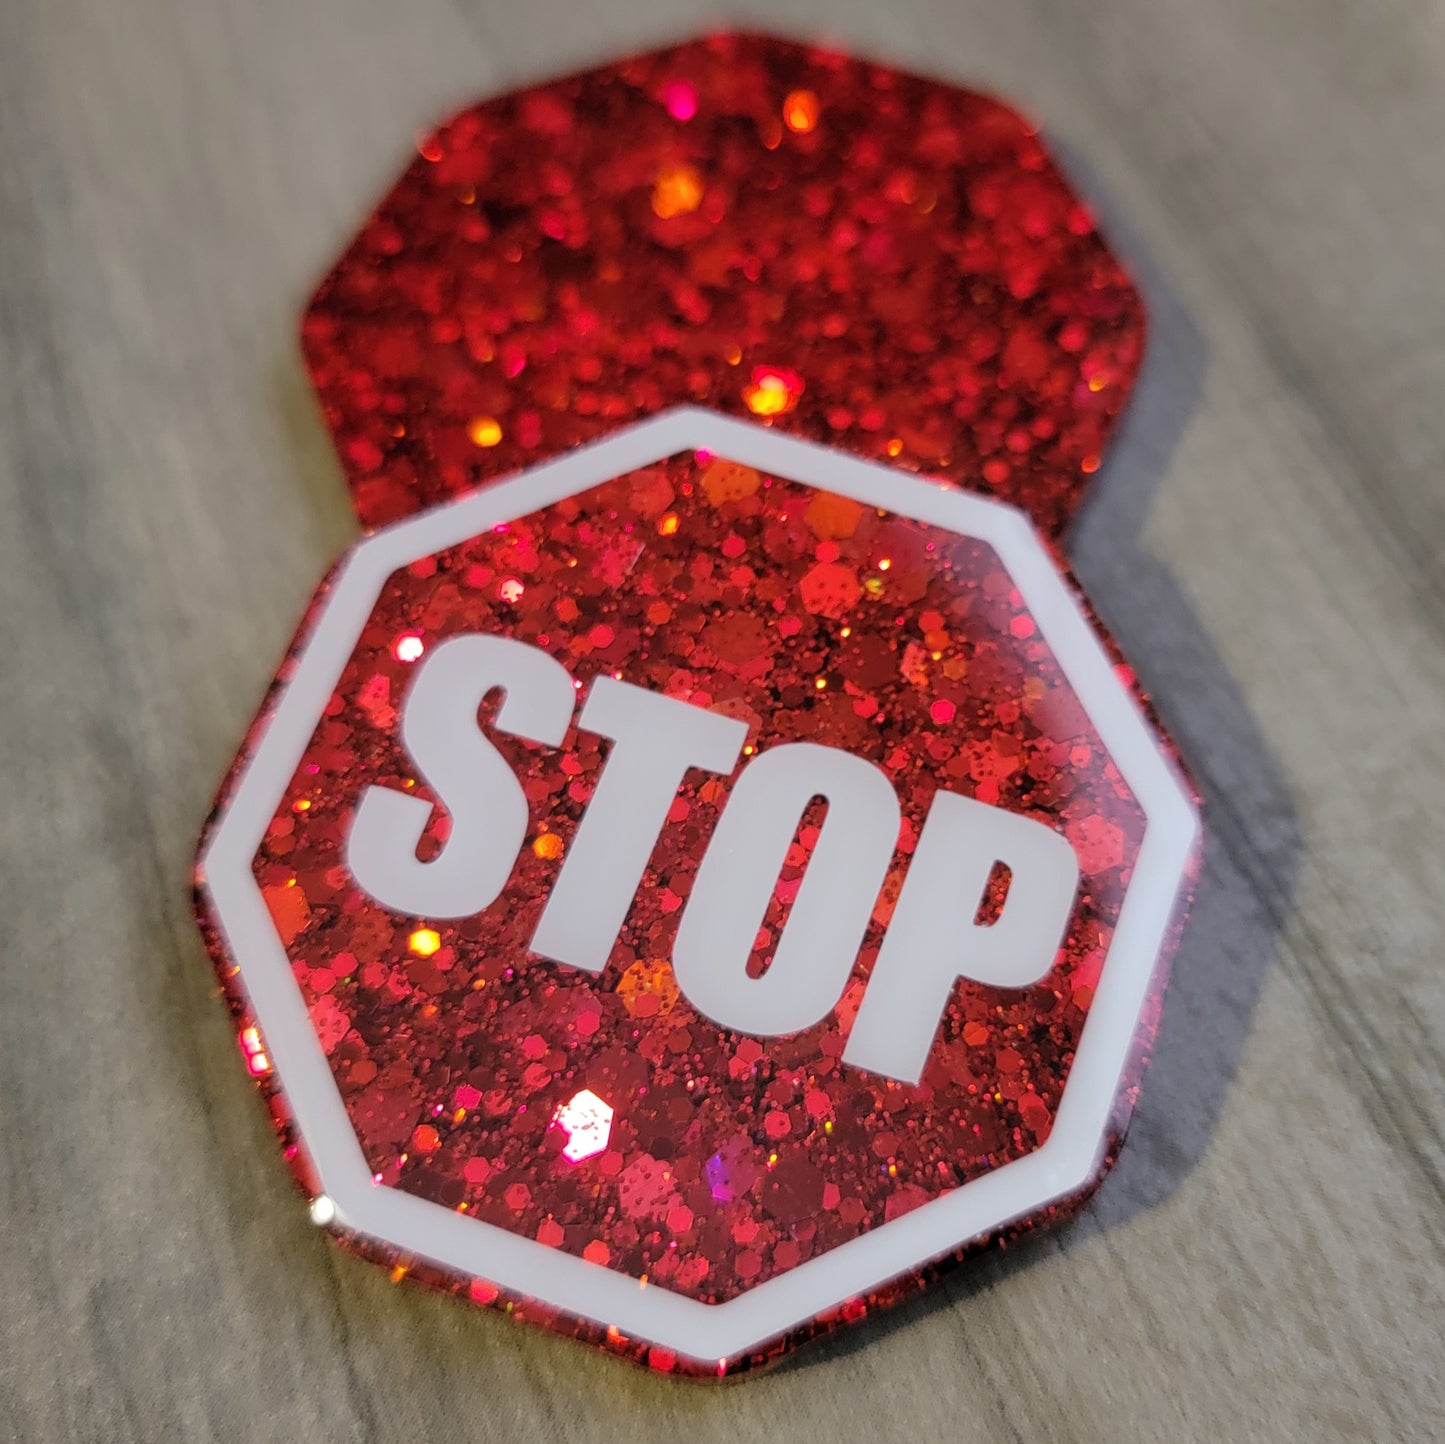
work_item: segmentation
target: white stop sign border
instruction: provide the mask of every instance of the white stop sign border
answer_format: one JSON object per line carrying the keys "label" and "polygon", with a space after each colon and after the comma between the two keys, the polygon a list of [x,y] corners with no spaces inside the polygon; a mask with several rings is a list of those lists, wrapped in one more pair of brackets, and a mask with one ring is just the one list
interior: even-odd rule
{"label": "white stop sign border", "polygon": [[[212,824],[198,864],[200,883],[330,1206],[315,1211],[338,1226],[456,1273],[479,1278],[709,1367],[747,1353],[858,1295],[866,1294],[1082,1190],[1097,1174],[1135,1032],[1198,838],[1199,818],[1188,789],[1030,520],[1010,506],[704,409],[680,406],[462,498],[381,529],[358,541],[338,566],[271,716]],[[387,579],[395,570],[642,466],[696,448],[988,543],[999,556],[1074,692],[1146,817],[1144,836],[1050,1137],[1033,1152],[718,1305],[690,1299],[374,1181],[251,868],[265,833]]]}

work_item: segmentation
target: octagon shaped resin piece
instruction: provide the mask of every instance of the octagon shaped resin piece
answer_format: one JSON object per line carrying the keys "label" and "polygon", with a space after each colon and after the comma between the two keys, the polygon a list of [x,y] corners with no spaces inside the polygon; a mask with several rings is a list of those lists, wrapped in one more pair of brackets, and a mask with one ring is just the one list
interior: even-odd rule
{"label": "octagon shaped resin piece", "polygon": [[325,584],[204,840],[199,879],[211,943],[245,1010],[251,1069],[279,1086],[320,1220],[384,1258],[489,1300],[503,1289],[553,1326],[692,1372],[727,1372],[899,1291],[933,1265],[1078,1199],[1101,1175],[1194,852],[1193,804],[1130,686],[1028,519],[1007,507],[708,411],[680,408],[360,541]]}
{"label": "octagon shaped resin piece", "polygon": [[466,108],[430,134],[314,295],[302,325],[306,359],[361,519],[371,526],[454,496],[675,405],[698,404],[982,492],[1021,506],[1047,536],[1062,533],[1089,483],[1134,383],[1146,326],[1138,293],[1032,123],[994,98],[774,35],[721,34],[563,77]]}

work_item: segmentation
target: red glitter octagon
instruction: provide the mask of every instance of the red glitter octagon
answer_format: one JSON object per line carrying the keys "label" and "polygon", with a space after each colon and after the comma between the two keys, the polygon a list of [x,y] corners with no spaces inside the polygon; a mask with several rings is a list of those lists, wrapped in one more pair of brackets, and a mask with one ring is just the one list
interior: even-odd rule
{"label": "red glitter octagon", "polygon": [[1015,503],[1049,536],[1061,533],[1088,484],[1137,375],[1146,324],[1137,292],[1030,122],[992,98],[824,49],[757,35],[719,35],[566,77],[466,109],[418,142],[416,156],[316,293],[303,322],[304,351],[362,521],[371,526],[460,494],[676,404],[702,405]]}
{"label": "red glitter octagon", "polygon": [[[704,409],[678,408],[365,538],[326,582],[208,830],[199,871],[207,935],[241,1008],[250,1067],[271,1087],[318,1218],[365,1250],[440,1283],[668,1368],[721,1375],[901,1293],[945,1260],[1075,1205],[1107,1167],[1193,864],[1195,808],[1137,695],[1033,525],[1015,509]],[[1018,913],[1034,844],[971,880],[930,837],[940,798],[991,825],[1036,829],[1073,860],[1059,926],[1043,956],[976,967]],[[713,840],[775,804],[792,777],[782,758],[866,778],[871,834],[830,783],[804,783],[754,906],[716,907],[752,872],[748,848],[710,861]],[[833,991],[798,1027],[744,1029],[730,1009],[787,973],[814,976],[828,929],[858,923]],[[863,1024],[869,1009],[913,999],[941,966],[946,987],[925,1023],[918,1071],[885,1061],[898,1028]],[[625,822],[641,808],[607,799],[626,769],[667,785],[630,882]],[[601,713],[623,696],[667,716],[643,757]],[[747,931],[726,988],[694,963],[741,917]],[[596,889],[562,887],[567,868],[623,871],[616,917]],[[700,728],[711,740],[674,777],[661,759],[677,738]],[[879,868],[866,884],[823,895],[862,848]],[[486,654],[522,670],[468,677],[459,660]],[[392,889],[437,900],[434,909],[377,900]]]}

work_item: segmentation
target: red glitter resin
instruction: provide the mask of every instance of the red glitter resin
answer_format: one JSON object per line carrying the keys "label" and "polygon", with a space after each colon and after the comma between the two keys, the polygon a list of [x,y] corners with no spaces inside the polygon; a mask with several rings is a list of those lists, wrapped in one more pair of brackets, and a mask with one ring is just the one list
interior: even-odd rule
{"label": "red glitter resin", "polygon": [[[614,481],[392,577],[272,821],[254,867],[372,1171],[384,1182],[708,1302],[717,1302],[1028,1152],[1047,1137],[1143,828],[1140,812],[995,556],[983,545],[738,467],[685,455]],[[730,789],[729,779],[688,773],[602,978],[528,957],[528,943],[606,757],[606,740],[573,727],[560,749],[501,742],[539,821],[500,901],[454,925],[382,913],[344,867],[341,844],[362,789],[377,782],[437,803],[400,745],[395,721],[411,665],[396,659],[396,638],[420,634],[430,648],[461,631],[515,637],[557,656],[583,684],[602,671],[748,723],[748,749],[820,741],[874,761],[896,784],[904,816],[898,849],[845,995],[828,1022],[785,1039],[759,1040],[720,1031],[686,1004],[668,966],[680,910]],[[929,804],[940,788],[1051,820],[1074,844],[1083,876],[1056,971],[1029,990],[960,985],[918,1088],[840,1066],[844,1042]],[[551,1120],[583,1088],[615,1109],[608,1148],[579,1168],[561,1155],[568,1138]],[[803,875],[817,824],[808,818],[784,866],[752,958],[761,971]],[[450,828],[440,804],[417,855],[434,857]],[[957,709],[946,727],[932,721],[940,698]]]}
{"label": "red glitter resin", "polygon": [[445,499],[674,404],[704,405],[1014,502],[1050,535],[1065,527],[1127,398],[1143,351],[1144,317],[1137,293],[1027,120],[990,98],[834,53],[765,37],[722,35],[543,85],[466,110],[432,134],[314,298],[303,322],[304,350],[363,523],[377,524]]}
{"label": "red glitter resin", "polygon": [[[987,542],[713,453],[689,448],[613,476],[395,569],[384,582],[247,864],[340,1106],[374,1184],[701,1305],[723,1305],[1038,1151],[1049,1139],[1146,831],[1146,818],[1002,560]],[[995,101],[841,56],[759,37],[721,36],[574,77],[469,109],[434,134],[318,293],[305,317],[305,350],[363,522],[379,525],[462,494],[684,403],[1013,503],[1056,538],[1077,504],[1136,374],[1144,325],[1137,296],[1028,125]],[[610,752],[606,739],[573,724],[555,749],[495,732],[495,694],[478,720],[523,786],[532,822],[505,892],[473,917],[433,919],[388,911],[357,887],[345,843],[361,795],[374,784],[435,803],[417,858],[443,850],[452,822],[403,747],[398,724],[411,679],[443,641],[475,632],[525,642],[565,664],[584,699],[593,678],[607,675],[747,724],[747,745],[733,775],[686,774],[605,969],[597,976],[531,954],[528,944]],[[672,943],[701,859],[738,776],[755,754],[803,740],[864,757],[893,782],[903,818],[895,852],[842,1000],[817,1027],[761,1039],[723,1029],[693,1008],[672,974]],[[846,1065],[841,1057],[931,802],[943,790],[1044,821],[1072,844],[1081,882],[1053,969],[1026,989],[958,983],[917,1086]],[[265,1092],[316,1219],[392,1269],[670,1372],[716,1377],[773,1361],[801,1341],[906,1295],[968,1254],[1070,1214],[1099,1182],[1123,1136],[1198,860],[1169,882],[1172,914],[1090,1177],[837,1302],[713,1359],[609,1319],[431,1259],[335,1212],[283,1087],[300,1086],[270,1039],[203,860],[198,915],[236,1012],[244,1064]],[[318,631],[345,567],[325,583],[207,826],[205,860]],[[756,940],[749,974],[766,970],[826,815],[818,800],[804,813]],[[978,909],[981,924],[1007,906],[1008,873],[999,869]],[[1104,638],[1120,684],[1148,712],[1132,676]]]}

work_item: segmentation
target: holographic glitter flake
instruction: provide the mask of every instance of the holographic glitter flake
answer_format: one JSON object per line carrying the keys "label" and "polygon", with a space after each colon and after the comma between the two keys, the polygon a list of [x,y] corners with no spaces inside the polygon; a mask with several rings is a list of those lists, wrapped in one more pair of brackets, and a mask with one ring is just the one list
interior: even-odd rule
{"label": "holographic glitter flake", "polygon": [[[208,827],[198,876],[201,924],[234,1004],[243,1061],[268,1100],[316,1222],[393,1270],[668,1371],[717,1376],[769,1362],[799,1342],[905,1295],[969,1253],[1068,1214],[1099,1181],[1122,1137],[1195,869],[1193,807],[1136,686],[1065,577],[1050,546],[1066,526],[1133,383],[1144,332],[1137,296],[1028,124],[996,101],[827,52],[760,37],[719,36],[546,85],[467,110],[433,133],[306,311],[305,352],[363,522],[383,524],[324,584]],[[695,1005],[674,967],[674,946],[713,836],[749,766],[799,742],[866,761],[896,794],[898,833],[838,1001],[816,1025],[770,1037],[729,1029]],[[1056,955],[1026,987],[958,981],[916,1083],[868,1071],[845,1055],[935,801],[946,794],[1032,820],[1067,841],[1079,878]],[[412,860],[424,867],[447,853],[457,824],[408,745],[412,692],[441,649],[468,637],[505,638],[564,668],[580,709],[548,744],[503,729],[494,687],[474,719],[520,788],[528,824],[504,888],[486,907],[438,917],[387,907],[361,885],[350,842],[363,796],[380,790],[425,819]],[[580,705],[614,680],[725,720],[740,742],[732,771],[690,769],[671,799],[635,895],[599,972],[550,960],[530,946],[615,749],[581,722]],[[804,805],[745,962],[748,980],[766,978],[826,832],[831,802]],[[1001,859],[977,895],[976,930],[1006,919],[1016,878]],[[908,1268],[869,1262],[900,1227],[917,1233]],[[1015,1207],[974,1204],[986,1180],[1003,1180]],[[1037,525],[972,497],[1010,502]]]}

